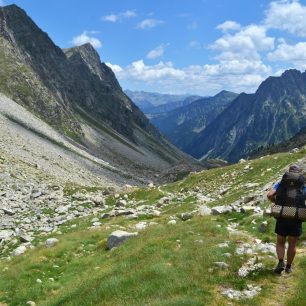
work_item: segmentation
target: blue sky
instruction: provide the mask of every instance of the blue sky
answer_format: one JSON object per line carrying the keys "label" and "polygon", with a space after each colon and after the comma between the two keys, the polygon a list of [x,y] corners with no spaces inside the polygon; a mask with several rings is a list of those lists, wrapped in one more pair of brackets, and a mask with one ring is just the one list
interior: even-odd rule
{"label": "blue sky", "polygon": [[62,48],[70,47],[90,41],[99,53],[102,61],[107,63],[116,74],[122,87],[126,89],[152,91],[166,93],[186,93],[206,95],[212,95],[223,89],[239,92],[254,92],[260,83],[269,75],[280,75],[285,69],[294,68],[305,71],[306,65],[306,1],[290,0],[162,0],[89,0],[85,1],[73,0],[14,0],[0,0],[0,5],[8,5],[14,3],[24,9],[43,31],[47,32],[53,41]]}

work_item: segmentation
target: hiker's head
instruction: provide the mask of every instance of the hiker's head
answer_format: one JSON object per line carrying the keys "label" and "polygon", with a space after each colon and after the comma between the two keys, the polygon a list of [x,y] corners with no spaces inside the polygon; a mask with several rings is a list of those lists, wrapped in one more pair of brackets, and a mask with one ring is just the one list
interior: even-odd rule
{"label": "hiker's head", "polygon": [[289,172],[300,173],[301,172],[301,168],[296,164],[292,164],[291,166],[290,164],[289,171]]}

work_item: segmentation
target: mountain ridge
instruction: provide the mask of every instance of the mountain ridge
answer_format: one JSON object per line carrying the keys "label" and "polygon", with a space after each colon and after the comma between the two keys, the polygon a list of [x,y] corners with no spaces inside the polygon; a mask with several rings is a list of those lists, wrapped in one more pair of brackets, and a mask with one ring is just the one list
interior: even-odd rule
{"label": "mountain ridge", "polygon": [[251,152],[261,146],[273,143],[278,143],[290,138],[306,125],[306,81],[306,73],[302,73],[297,70],[288,70],[279,77],[270,77],[263,82],[254,94],[250,94],[242,93],[209,125],[205,129],[197,138],[195,142],[188,152],[194,157],[202,159],[215,157],[227,160],[231,162],[237,161],[241,158],[247,158]]}

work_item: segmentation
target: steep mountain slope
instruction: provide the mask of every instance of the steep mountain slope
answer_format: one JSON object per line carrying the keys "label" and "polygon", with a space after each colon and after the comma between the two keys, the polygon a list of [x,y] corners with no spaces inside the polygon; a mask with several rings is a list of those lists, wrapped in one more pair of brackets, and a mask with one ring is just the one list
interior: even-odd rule
{"label": "steep mountain slope", "polygon": [[42,32],[26,14],[23,10],[15,5],[0,7],[0,91],[32,112],[37,116],[68,137],[70,141],[86,150],[92,154],[126,170],[136,173],[142,171],[144,176],[149,171],[160,171],[178,162],[194,162],[169,144],[151,124],[137,106],[125,95],[110,68],[101,62],[98,54],[90,44],[70,49],[62,50],[53,43],[46,33]]}
{"label": "steep mountain slope", "polygon": [[306,126],[306,72],[302,73],[296,70],[288,70],[279,77],[270,77],[261,84],[255,94],[240,94],[203,132],[199,134],[193,145],[188,148],[187,152],[198,158],[207,158],[216,157],[230,161],[236,161],[242,157],[246,157],[253,151],[262,146],[279,143],[295,135],[302,127]]}
{"label": "steep mountain slope", "polygon": [[188,153],[187,147],[188,148],[193,145],[193,142],[196,136],[224,110],[237,96],[237,94],[227,91],[223,91],[212,97],[199,99],[185,106],[176,109],[170,112],[152,118],[151,121],[169,140],[179,148]]}
{"label": "steep mountain slope", "polygon": [[259,147],[258,149],[251,153],[250,157],[252,158],[256,158],[262,156],[268,155],[269,154],[273,154],[281,152],[287,152],[291,150],[298,149],[306,145],[306,127],[303,127],[298,133],[288,140],[285,141],[275,145],[273,144],[269,145],[265,147]]}

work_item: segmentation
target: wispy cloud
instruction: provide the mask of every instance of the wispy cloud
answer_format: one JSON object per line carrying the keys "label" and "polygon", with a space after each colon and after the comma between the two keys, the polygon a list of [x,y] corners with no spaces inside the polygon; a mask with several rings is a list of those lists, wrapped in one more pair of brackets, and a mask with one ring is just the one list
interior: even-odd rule
{"label": "wispy cloud", "polygon": [[136,17],[137,15],[135,10],[125,10],[127,11],[116,14],[110,14],[102,17],[101,19],[104,21],[112,22],[114,23],[118,21],[123,21],[124,19],[128,19]]}
{"label": "wispy cloud", "polygon": [[165,51],[166,46],[167,45],[163,44],[161,45],[160,45],[149,52],[148,51],[147,58],[150,59],[155,59],[159,57],[163,56],[163,55]]}
{"label": "wispy cloud", "polygon": [[4,0],[0,0],[0,6],[5,6],[5,4]]}
{"label": "wispy cloud", "polygon": [[241,27],[242,26],[238,23],[234,21],[228,20],[223,23],[218,25],[216,28],[223,31],[224,32],[226,32],[232,30],[239,30]]}
{"label": "wispy cloud", "polygon": [[137,24],[137,28],[140,29],[148,29],[153,28],[164,23],[164,21],[156,19],[146,19]]}
{"label": "wispy cloud", "polygon": [[94,48],[101,48],[102,46],[102,42],[98,39],[92,36],[88,36],[91,35],[99,33],[95,31],[85,31],[79,35],[74,37],[72,40],[72,44],[76,46],[82,45],[86,43],[90,43]]}

